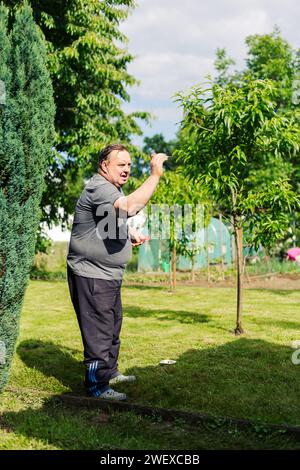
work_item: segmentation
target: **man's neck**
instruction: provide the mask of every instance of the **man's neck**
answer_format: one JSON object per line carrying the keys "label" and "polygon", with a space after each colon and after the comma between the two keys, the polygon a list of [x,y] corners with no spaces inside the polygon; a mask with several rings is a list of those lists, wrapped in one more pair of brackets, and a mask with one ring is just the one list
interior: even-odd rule
{"label": "man's neck", "polygon": [[108,181],[111,182],[108,178],[107,175],[106,176],[103,172],[99,171],[98,170],[98,175],[104,178]]}
{"label": "man's neck", "polygon": [[100,171],[98,171],[97,175],[98,173],[98,175],[103,177],[104,178],[112,184],[119,189],[122,187],[118,185],[109,180],[107,176],[103,173]]}

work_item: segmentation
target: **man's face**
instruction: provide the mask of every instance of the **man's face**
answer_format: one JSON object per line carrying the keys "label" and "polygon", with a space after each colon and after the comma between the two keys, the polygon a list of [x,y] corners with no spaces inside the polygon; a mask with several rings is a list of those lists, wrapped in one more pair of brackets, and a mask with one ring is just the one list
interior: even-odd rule
{"label": "man's face", "polygon": [[130,174],[131,166],[131,159],[129,153],[126,151],[121,151],[115,150],[110,153],[108,160],[102,163],[102,171],[105,178],[113,184],[118,187],[122,187],[128,180]]}

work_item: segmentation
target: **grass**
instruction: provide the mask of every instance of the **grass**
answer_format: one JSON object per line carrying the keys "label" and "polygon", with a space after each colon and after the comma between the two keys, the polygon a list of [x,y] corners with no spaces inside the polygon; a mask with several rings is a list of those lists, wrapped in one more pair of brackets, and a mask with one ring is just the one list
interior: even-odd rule
{"label": "grass", "polygon": [[287,273],[300,273],[300,265],[294,262],[284,260],[282,261],[274,257],[266,261],[261,260],[261,261],[255,264],[251,265],[252,264],[247,264],[246,269],[248,275],[261,275],[269,273],[278,273],[282,274]]}
{"label": "grass", "polygon": [[[203,288],[179,285],[176,293],[171,293],[163,286],[124,286],[122,291],[124,317],[120,363],[122,372],[137,375],[137,384],[119,385],[116,389],[127,392],[130,401],[144,405],[202,412],[217,416],[226,416],[249,419],[258,423],[257,433],[243,432],[219,424],[196,429],[180,423],[171,424],[139,417],[129,413],[106,413],[63,407],[56,396],[68,391],[80,394],[84,393],[82,385],[82,347],[79,331],[65,282],[31,281],[26,294],[21,322],[21,331],[9,386],[18,392],[5,391],[1,396],[0,415],[0,448],[50,449],[182,449],[299,448],[299,444],[283,435],[266,433],[259,423],[283,423],[300,426],[299,396],[300,392],[299,367],[291,363],[291,342],[300,339],[299,291],[246,290],[244,301],[244,325],[247,335],[235,338],[232,333],[235,317],[235,290],[228,288]],[[177,360],[176,365],[163,367],[159,365],[159,360],[168,358]]]}

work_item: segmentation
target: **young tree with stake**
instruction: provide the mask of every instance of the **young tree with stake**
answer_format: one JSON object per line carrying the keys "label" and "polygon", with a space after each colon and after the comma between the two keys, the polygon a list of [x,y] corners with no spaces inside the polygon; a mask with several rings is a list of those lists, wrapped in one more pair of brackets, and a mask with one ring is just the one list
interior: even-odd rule
{"label": "young tree with stake", "polygon": [[274,84],[268,80],[255,80],[246,77],[238,84],[230,83],[223,87],[217,84],[210,83],[206,89],[201,86],[192,87],[187,93],[178,93],[176,99],[183,108],[184,114],[182,125],[187,136],[177,153],[177,157],[184,163],[183,171],[197,183],[205,187],[212,197],[219,205],[223,214],[233,221],[237,267],[237,317],[235,335],[243,334],[242,319],[243,255],[243,230],[247,230],[251,236],[253,245],[269,247],[283,236],[289,225],[288,213],[299,201],[288,180],[281,178],[276,179],[266,187],[257,191],[251,182],[250,174],[276,160],[288,159],[299,150],[300,131],[296,116],[278,114],[275,100],[276,92]]}

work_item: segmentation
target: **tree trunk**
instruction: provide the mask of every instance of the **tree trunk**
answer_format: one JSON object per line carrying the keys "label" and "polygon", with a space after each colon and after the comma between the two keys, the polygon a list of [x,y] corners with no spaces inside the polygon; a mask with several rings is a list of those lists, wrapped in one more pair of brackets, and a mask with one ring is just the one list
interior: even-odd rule
{"label": "tree trunk", "polygon": [[172,278],[173,274],[173,269],[172,267],[173,259],[171,251],[169,253],[169,280],[170,290],[172,293],[173,287],[173,282]]}
{"label": "tree trunk", "polygon": [[296,212],[297,211],[293,210],[293,220],[292,224],[293,228],[293,247],[296,247],[297,246],[296,229]]}
{"label": "tree trunk", "polygon": [[176,248],[174,244],[173,249],[173,279],[173,291],[175,291],[176,287]]}
{"label": "tree trunk", "polygon": [[209,231],[208,227],[205,228],[206,238],[206,244],[207,262],[207,281],[209,284],[210,280],[210,270],[209,253]]}
{"label": "tree trunk", "polygon": [[[231,234],[231,246],[232,256],[232,260],[233,266],[236,262],[236,250],[235,237],[235,233],[233,237]],[[235,218],[231,217],[231,225],[234,231],[234,219]]]}
{"label": "tree trunk", "polygon": [[240,335],[244,333],[242,326],[242,319],[243,297],[243,231],[242,227],[238,229],[235,223],[235,244],[237,276],[237,316],[236,327],[234,331],[236,335]]}
{"label": "tree trunk", "polygon": [[222,214],[219,214],[220,230],[220,248],[221,262],[221,266],[222,280],[224,280],[224,265],[223,248],[223,238],[222,221]]}
{"label": "tree trunk", "polygon": [[195,256],[192,256],[191,260],[192,264],[191,271],[191,281],[194,282],[195,282]]}

